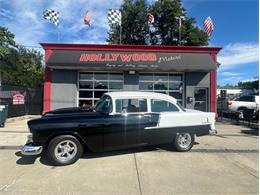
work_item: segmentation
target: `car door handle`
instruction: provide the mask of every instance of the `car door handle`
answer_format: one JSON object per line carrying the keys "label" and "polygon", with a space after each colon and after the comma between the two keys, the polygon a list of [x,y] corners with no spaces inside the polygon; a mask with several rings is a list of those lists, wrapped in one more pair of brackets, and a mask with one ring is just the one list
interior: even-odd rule
{"label": "car door handle", "polygon": [[105,123],[102,125],[107,127],[111,126],[111,123]]}

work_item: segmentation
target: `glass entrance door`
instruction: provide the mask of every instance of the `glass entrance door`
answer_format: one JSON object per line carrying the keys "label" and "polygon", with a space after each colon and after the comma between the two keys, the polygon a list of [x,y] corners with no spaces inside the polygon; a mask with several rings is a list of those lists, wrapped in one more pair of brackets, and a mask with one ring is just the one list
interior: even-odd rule
{"label": "glass entrance door", "polygon": [[194,107],[195,110],[205,111],[205,112],[209,111],[208,108],[208,88],[195,88],[194,91],[195,104]]}

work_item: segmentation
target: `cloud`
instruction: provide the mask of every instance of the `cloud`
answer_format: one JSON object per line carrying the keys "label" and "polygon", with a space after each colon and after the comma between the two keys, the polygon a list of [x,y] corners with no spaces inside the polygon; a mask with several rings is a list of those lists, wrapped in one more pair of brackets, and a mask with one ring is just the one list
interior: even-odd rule
{"label": "cloud", "polygon": [[[54,0],[50,1],[40,0],[12,0],[4,1],[0,0],[0,20],[1,26],[5,26],[15,35],[15,39],[18,44],[22,45],[39,47],[39,43],[44,42],[58,42],[58,35],[60,38],[60,42],[65,43],[106,43],[107,33],[109,29],[107,18],[107,13],[109,8],[119,9],[123,0],[112,1],[114,0],[101,0],[97,1],[93,0],[85,1],[87,0],[75,0],[71,1],[67,0]],[[60,12],[60,24],[58,28],[49,21],[43,19],[42,12],[47,9],[54,9]],[[92,12],[91,26],[87,27],[83,22],[84,13],[88,10]]]}
{"label": "cloud", "polygon": [[223,72],[219,72],[219,76],[220,75],[224,77],[236,77],[234,76],[238,77],[236,76],[241,76],[241,73],[238,73],[225,71]]}
{"label": "cloud", "polygon": [[239,80],[242,82],[250,82],[258,80],[260,78],[255,78],[255,77],[251,79],[245,79]]}
{"label": "cloud", "polygon": [[237,72],[225,71],[222,71],[218,72],[218,85],[232,84],[233,85],[238,84],[236,83],[241,82],[254,81],[258,79],[258,76],[253,76],[246,74],[242,72]]}
{"label": "cloud", "polygon": [[11,20],[13,19],[12,15],[10,11],[2,8],[0,8],[0,16],[3,17],[4,17]]}
{"label": "cloud", "polygon": [[225,70],[233,68],[239,66],[249,63],[258,62],[259,60],[259,47],[258,43],[232,43],[234,44],[229,44],[223,48],[218,57],[218,61],[221,63],[220,70]]}
{"label": "cloud", "polygon": [[221,83],[224,84],[222,83],[227,84],[236,84],[240,81],[241,81],[243,77],[239,76],[231,76],[221,79]]}

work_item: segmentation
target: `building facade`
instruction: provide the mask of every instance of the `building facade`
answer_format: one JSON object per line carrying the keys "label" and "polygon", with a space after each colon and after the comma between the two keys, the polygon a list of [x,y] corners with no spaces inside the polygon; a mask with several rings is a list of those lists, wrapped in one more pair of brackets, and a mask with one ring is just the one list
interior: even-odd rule
{"label": "building facade", "polygon": [[115,91],[145,91],[163,93],[167,94],[176,98],[184,107],[198,110],[216,112],[216,71],[218,67],[217,59],[217,55],[221,48],[211,47],[148,46],[126,45],[98,45],[76,44],[59,44],[43,43],[41,44],[45,51],[45,59],[46,63],[44,93],[44,112],[55,109],[68,107],[83,106],[93,106],[98,99],[106,92]]}

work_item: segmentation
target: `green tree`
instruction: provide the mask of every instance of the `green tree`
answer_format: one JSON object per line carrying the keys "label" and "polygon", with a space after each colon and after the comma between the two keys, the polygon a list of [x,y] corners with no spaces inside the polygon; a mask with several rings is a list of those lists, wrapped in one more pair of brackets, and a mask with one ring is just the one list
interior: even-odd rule
{"label": "green tree", "polygon": [[[122,38],[121,40],[122,44],[137,44],[142,45],[146,44],[146,37],[148,32],[147,19],[147,5],[145,0],[124,0],[120,10],[122,15]],[[108,33],[108,37],[107,41],[112,44],[119,44],[120,30],[119,24],[115,26],[111,26],[110,30]]]}
{"label": "green tree", "polygon": [[258,91],[259,87],[259,79],[258,79],[254,81],[240,82],[242,81],[238,82],[238,87],[242,88],[257,89]]}
{"label": "green tree", "polygon": [[[121,7],[122,17],[122,44],[136,44],[169,45],[179,45],[179,21],[175,18],[183,15],[186,19],[182,22],[181,35],[182,45],[197,46],[208,45],[208,38],[207,34],[196,26],[196,22],[195,18],[189,18],[186,13],[186,10],[182,7],[181,0],[161,0],[155,1],[152,5],[148,6],[144,0],[124,0],[124,1]],[[107,40],[110,44],[119,43],[119,25],[115,28],[110,28],[110,31],[108,33],[109,36]],[[155,21],[153,25],[148,28],[147,19],[148,21],[147,14],[148,12],[154,15]]]}
{"label": "green tree", "polygon": [[0,26],[0,59],[1,59],[7,54],[10,52],[10,48],[13,47],[15,47],[14,34],[11,33],[7,28]]}
{"label": "green tree", "polygon": [[14,35],[5,28],[0,26],[0,40],[3,40],[4,43],[1,43],[1,52],[2,58],[0,58],[0,73],[2,77],[2,83],[5,84],[15,85],[30,86],[30,87],[42,85],[43,83],[44,70],[42,66],[42,62],[43,56],[41,53],[34,50],[29,50],[21,46],[17,46],[14,40]]}

